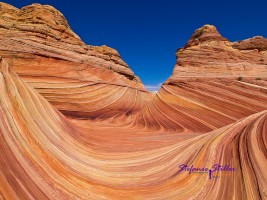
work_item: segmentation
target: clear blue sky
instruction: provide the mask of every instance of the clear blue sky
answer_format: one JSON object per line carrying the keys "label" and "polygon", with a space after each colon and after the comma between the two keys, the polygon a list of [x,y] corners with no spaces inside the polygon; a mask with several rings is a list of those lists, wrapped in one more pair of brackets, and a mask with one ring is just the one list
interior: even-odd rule
{"label": "clear blue sky", "polygon": [[32,3],[50,4],[62,12],[68,21],[73,31],[77,33],[86,44],[97,45],[106,45],[115,48],[120,54],[124,61],[128,64],[135,74],[139,76],[145,85],[156,85],[165,81],[171,75],[175,62],[175,53],[176,49],[183,46],[189,38],[194,30],[205,24],[214,24],[222,35],[232,41],[244,39],[257,35],[261,35],[267,37],[267,0],[227,0],[223,1],[205,0],[192,1],[180,0],[92,0],[81,0],[69,1],[47,0],[8,0],[4,2],[14,5],[19,8]]}

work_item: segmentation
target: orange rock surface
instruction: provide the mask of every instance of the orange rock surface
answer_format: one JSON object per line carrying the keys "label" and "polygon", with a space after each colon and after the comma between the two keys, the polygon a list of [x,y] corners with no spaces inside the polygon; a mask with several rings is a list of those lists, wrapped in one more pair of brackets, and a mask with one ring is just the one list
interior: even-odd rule
{"label": "orange rock surface", "polygon": [[[3,57],[14,66],[14,70],[21,75],[25,74],[35,76],[51,76],[77,79],[80,81],[104,81],[116,84],[123,84],[139,88],[144,88],[140,82],[139,78],[135,76],[128,66],[120,57],[117,51],[111,48],[104,46],[88,46],[82,42],[77,35],[73,33],[63,15],[51,6],[36,4],[24,7],[20,10],[2,2],[0,8],[1,17],[0,18],[0,27],[1,45],[0,50],[2,58]],[[25,61],[29,65],[25,70]],[[100,70],[102,73],[98,74],[94,71]],[[102,75],[106,72],[106,76]]]}
{"label": "orange rock surface", "polygon": [[[172,76],[165,82],[157,93],[151,93],[145,90],[144,86],[120,57],[117,51],[105,46],[97,47],[85,45],[71,30],[62,14],[53,7],[36,4],[24,7],[20,10],[8,4],[0,3],[0,165],[0,199],[172,199],[176,200],[199,199],[267,199],[267,102],[267,90],[266,39],[259,36],[239,42],[230,42],[219,34],[215,27],[206,25],[196,31],[184,47],[177,52],[177,61]],[[203,169],[204,171],[191,172],[193,168]],[[187,169],[182,170],[182,165],[187,165]],[[221,165],[216,172],[216,164]]]}
{"label": "orange rock surface", "polygon": [[215,27],[211,25],[204,25],[204,26],[196,30],[183,48],[179,48],[176,53],[177,61],[172,75],[168,81],[174,81],[177,79],[184,77],[226,77],[224,78],[230,77],[235,78],[240,76],[245,77],[253,77],[258,78],[267,76],[267,39],[260,36],[237,42],[231,42],[221,36]]}

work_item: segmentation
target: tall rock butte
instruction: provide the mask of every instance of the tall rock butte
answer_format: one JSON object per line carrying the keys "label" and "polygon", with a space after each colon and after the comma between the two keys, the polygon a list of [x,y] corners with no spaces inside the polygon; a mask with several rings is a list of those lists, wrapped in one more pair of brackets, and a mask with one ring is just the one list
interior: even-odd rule
{"label": "tall rock butte", "polygon": [[176,53],[177,60],[172,75],[167,82],[175,82],[177,79],[194,77],[201,78],[236,78],[240,76],[243,77],[267,77],[267,39],[260,36],[255,37],[241,41],[236,42],[232,42],[221,36],[215,27],[211,25],[204,25],[204,26],[196,30],[183,48],[179,48]]}

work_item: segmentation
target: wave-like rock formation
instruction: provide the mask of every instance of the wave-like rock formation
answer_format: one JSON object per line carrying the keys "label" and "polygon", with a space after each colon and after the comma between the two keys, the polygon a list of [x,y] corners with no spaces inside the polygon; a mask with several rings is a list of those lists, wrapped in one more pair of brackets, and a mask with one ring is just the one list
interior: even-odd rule
{"label": "wave-like rock formation", "polygon": [[[140,199],[266,199],[267,174],[265,167],[267,163],[267,112],[263,111],[212,132],[198,136],[170,135],[157,136],[138,133],[139,149],[133,152],[129,151],[131,146],[126,147],[118,153],[116,146],[120,144],[116,138],[117,132],[109,129],[108,134],[112,135],[112,143],[107,150],[102,140],[106,139],[100,135],[97,139],[90,136],[101,130],[92,128],[85,130],[72,124],[60,113],[52,107],[49,103],[8,68],[8,64],[3,60],[1,64],[0,87],[1,92],[0,101],[0,147],[1,151],[0,162],[0,198],[6,199]],[[212,169],[213,164],[225,164],[231,166],[232,171],[213,171],[212,177],[208,179],[208,172],[201,174],[189,173],[189,171],[181,171],[182,164],[195,167]],[[148,140],[157,140],[162,143],[162,147],[156,147],[152,144],[145,145]],[[169,136],[173,140],[171,145]]]}
{"label": "wave-like rock formation", "polygon": [[4,3],[0,3],[0,170],[0,199],[156,199],[172,199],[176,200],[199,199],[267,199],[267,119],[267,40],[260,36],[237,42],[231,42],[221,36],[214,26],[206,25],[195,31],[185,46],[177,51],[177,61],[173,73],[157,93],[149,93],[140,81],[121,58],[116,50],[106,46],[97,47],[84,44],[70,28],[63,15],[51,6],[35,4],[19,9]]}
{"label": "wave-like rock formation", "polygon": [[[90,85],[99,85],[100,88],[107,84],[117,86],[116,90],[124,91],[124,88],[127,87],[146,92],[145,88],[138,77],[136,77],[127,64],[121,58],[117,51],[107,46],[92,46],[84,44],[80,39],[70,28],[63,15],[53,7],[46,5],[35,4],[18,9],[10,5],[0,2],[0,55],[12,66],[14,71],[40,92],[47,98],[52,98],[51,103],[61,110],[66,113],[67,104],[62,101],[62,93],[74,96],[78,92],[84,89],[94,90],[95,87],[90,88]],[[82,118],[85,116],[91,116],[90,111],[86,109],[87,105],[82,106],[76,103],[70,97],[67,101],[73,105],[68,110],[75,116]],[[134,98],[129,98],[130,103],[134,105]],[[122,110],[127,110],[127,107],[120,106]],[[110,89],[105,88],[102,93]],[[77,101],[83,101],[83,98]],[[119,114],[120,110],[116,113]]]}
{"label": "wave-like rock formation", "polygon": [[197,133],[204,133],[224,126],[234,122],[242,118],[267,109],[267,88],[235,80],[221,79],[198,79],[196,80],[176,80],[176,83],[168,84],[163,84],[162,88],[159,91],[140,113],[136,118],[135,124],[141,124],[145,123],[144,126],[153,128],[185,132],[190,131]]}
{"label": "wave-like rock formation", "polygon": [[[196,30],[183,48],[179,48],[176,54],[177,61],[171,76],[163,85],[153,100],[153,112],[164,113],[165,120],[162,124],[173,130],[179,130],[182,126],[184,130],[191,130],[195,132],[203,133],[209,130],[214,130],[221,127],[257,112],[267,109],[266,98],[267,86],[266,82],[267,74],[267,39],[259,36],[233,43],[222,37],[214,26],[210,25],[206,25]],[[151,124],[157,124],[157,120],[152,120]],[[161,116],[159,113],[152,116]]]}

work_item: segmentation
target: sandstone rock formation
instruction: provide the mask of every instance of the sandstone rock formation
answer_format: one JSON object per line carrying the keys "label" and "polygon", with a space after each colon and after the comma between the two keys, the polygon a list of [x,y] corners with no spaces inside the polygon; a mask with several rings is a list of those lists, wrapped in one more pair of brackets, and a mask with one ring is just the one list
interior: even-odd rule
{"label": "sandstone rock formation", "polygon": [[[83,99],[75,100],[75,94],[78,92],[93,90],[97,87],[102,88],[107,84],[111,85],[118,86],[117,90],[125,92],[124,88],[133,88],[133,94],[137,88],[138,93],[142,91],[146,92],[145,88],[138,78],[134,74],[126,63],[121,58],[117,51],[106,46],[89,46],[84,44],[76,34],[72,31],[63,15],[53,7],[46,5],[35,4],[18,9],[10,5],[0,2],[0,55],[12,66],[14,71],[40,92],[44,96],[55,106],[61,111],[72,116],[83,118],[84,117],[90,117],[97,118],[91,112],[86,103],[82,106],[77,103],[83,101]],[[135,106],[134,98],[128,98],[129,104]],[[106,115],[110,116],[121,111],[116,111],[114,106],[112,113]],[[101,91],[107,93],[109,85]],[[118,109],[129,109],[122,106]],[[101,103],[100,109],[104,103]]]}
{"label": "sandstone rock formation", "polygon": [[[84,44],[76,34],[72,31],[63,15],[53,7],[46,5],[35,4],[24,7],[20,10],[10,5],[4,3],[0,3],[0,28],[1,43],[0,52],[3,57],[14,66],[14,70],[19,73],[27,73],[38,76],[36,68],[40,68],[44,74],[57,76],[59,70],[61,77],[69,78],[70,71],[73,72],[71,78],[81,81],[98,81],[111,82],[117,84],[123,84],[139,88],[144,88],[140,82],[139,78],[135,76],[128,66],[120,57],[117,51],[111,48],[105,46],[99,47],[88,46]],[[107,75],[104,79],[102,75],[99,77],[93,72],[94,79],[89,76],[93,67],[99,70],[105,71]],[[24,62],[28,62],[28,67],[26,72],[19,63]],[[51,69],[50,64],[56,65]],[[80,70],[80,74],[73,73]],[[57,67],[57,72],[54,68]]]}
{"label": "sandstone rock formation", "polygon": [[171,76],[163,85],[159,91],[142,111],[140,115],[135,119],[135,124],[142,124],[146,127],[152,127],[157,130],[164,128],[169,130],[184,131],[192,130],[196,133],[202,133],[222,127],[237,120],[255,113],[266,109],[267,75],[267,39],[258,36],[242,41],[232,43],[221,36],[215,27],[210,25],[206,25],[196,30],[186,44],[184,48],[179,48],[176,54],[177,61]]}
{"label": "sandstone rock formation", "polygon": [[[206,25],[196,31],[183,48],[177,51],[177,62],[172,75],[156,94],[146,91],[141,82],[120,57],[117,51],[106,46],[97,47],[84,44],[76,34],[72,32],[62,14],[53,7],[35,4],[19,9],[4,3],[0,4],[0,199],[164,199],[182,200],[189,199],[267,199],[267,174],[265,168],[267,164],[267,100],[266,39],[258,36],[250,39],[233,43],[222,37],[214,26]],[[199,168],[207,168],[204,174],[191,173],[179,170],[182,164]],[[227,165],[234,171],[210,171],[214,164]]]}
{"label": "sandstone rock formation", "polygon": [[[267,161],[266,157],[267,143],[266,137],[267,123],[267,112],[263,111],[245,118],[237,122],[203,135],[186,134],[156,135],[138,131],[129,135],[136,135],[135,140],[127,140],[124,135],[124,146],[120,146],[120,134],[114,129],[97,128],[93,127],[86,129],[74,125],[64,116],[52,107],[49,103],[24,81],[9,69],[7,62],[2,61],[0,66],[0,148],[1,152],[0,161],[0,198],[5,199],[101,199],[188,199],[192,198],[205,199],[258,199],[266,199],[267,176],[265,168]],[[179,165],[184,164],[190,166],[205,167],[211,169],[215,163],[220,164],[228,164],[235,170],[231,172],[212,172],[214,176],[221,177],[208,179],[209,175],[190,174],[186,171],[180,171]],[[136,151],[132,151],[132,145],[127,146],[125,143],[134,144]],[[126,134],[127,129],[119,129]],[[97,137],[93,137],[97,132],[101,132]],[[108,146],[105,141],[113,142]]]}
{"label": "sandstone rock formation", "polygon": [[191,77],[208,77],[212,78],[217,77],[232,78],[236,78],[240,76],[245,77],[267,77],[267,39],[258,36],[253,38],[237,42],[231,42],[221,36],[215,27],[210,25],[204,25],[204,26],[196,30],[183,48],[178,49],[176,53],[177,61],[173,73],[168,82],[174,82],[179,79]]}

